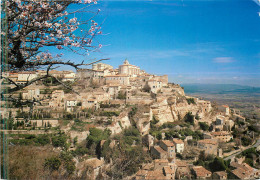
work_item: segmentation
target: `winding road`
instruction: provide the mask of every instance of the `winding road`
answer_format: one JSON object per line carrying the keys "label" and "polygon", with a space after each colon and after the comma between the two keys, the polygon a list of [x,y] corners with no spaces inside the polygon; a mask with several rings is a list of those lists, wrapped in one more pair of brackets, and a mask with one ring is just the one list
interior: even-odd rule
{"label": "winding road", "polygon": [[256,143],[253,145],[244,149],[242,149],[239,151],[231,155],[224,158],[224,160],[227,160],[235,158],[234,157],[242,152],[247,149],[254,147],[258,147],[260,144],[260,139],[258,139]]}

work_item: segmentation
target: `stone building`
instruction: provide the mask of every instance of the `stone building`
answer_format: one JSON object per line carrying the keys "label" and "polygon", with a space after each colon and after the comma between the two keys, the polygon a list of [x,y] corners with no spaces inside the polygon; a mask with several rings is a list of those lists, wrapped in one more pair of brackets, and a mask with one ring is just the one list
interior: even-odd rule
{"label": "stone building", "polygon": [[176,178],[179,179],[185,178],[185,177],[190,179],[189,177],[191,176],[191,172],[189,167],[187,163],[185,161],[181,160],[176,160],[176,167],[177,165],[176,174]]}
{"label": "stone building", "polygon": [[221,142],[229,142],[233,137],[233,136],[230,132],[224,131],[221,131],[217,132],[211,132],[211,134],[213,137],[213,138],[217,139]]}
{"label": "stone building", "polygon": [[178,153],[182,153],[184,150],[184,142],[180,139],[175,138],[174,137],[173,142],[176,148],[176,152]]}
{"label": "stone building", "polygon": [[55,90],[54,92],[53,90],[51,97],[52,97],[49,103],[49,106],[52,107],[56,108],[59,107],[64,107],[64,91],[62,90]]}
{"label": "stone building", "polygon": [[200,149],[205,151],[205,154],[210,154],[217,155],[218,153],[218,143],[216,139],[206,139],[202,140],[199,140],[198,142],[198,146]]}
{"label": "stone building", "polygon": [[226,180],[227,180],[227,173],[224,171],[217,171],[219,172],[214,172],[212,176],[213,179]]}
{"label": "stone building", "polygon": [[37,76],[36,72],[32,71],[25,71],[21,72],[18,72],[18,75],[17,82],[15,83],[20,84],[25,84],[27,82],[32,80],[33,79],[37,78]]}
{"label": "stone building", "polygon": [[231,162],[230,165],[232,168],[236,168],[231,172],[237,177],[237,179],[249,180],[250,179],[258,179],[260,177],[260,173],[258,169],[253,168],[246,163],[240,164],[239,164],[235,162]]}
{"label": "stone building", "polygon": [[217,108],[220,114],[224,116],[229,116],[230,114],[230,109],[228,105],[219,105]]}
{"label": "stone building", "polygon": [[206,169],[202,166],[195,166],[192,168],[195,178],[198,179],[210,179],[212,174],[211,172]]}
{"label": "stone building", "polygon": [[104,71],[105,69],[109,69],[107,70],[112,69],[113,69],[113,66],[109,65],[110,64],[100,63],[96,63],[98,64],[93,64],[92,67],[93,70],[97,70]]}
{"label": "stone building", "polygon": [[129,76],[124,74],[120,74],[118,75],[109,75],[105,76],[106,83],[107,85],[114,84],[127,85],[131,84],[129,82]]}
{"label": "stone building", "polygon": [[24,99],[34,99],[32,98],[38,99],[40,96],[40,89],[36,87],[30,87],[26,88],[22,95]]}
{"label": "stone building", "polygon": [[119,68],[119,74],[121,75],[123,74],[131,77],[135,77],[141,73],[140,67],[133,65],[129,64],[128,60],[126,59],[123,64],[124,65],[120,65]]}

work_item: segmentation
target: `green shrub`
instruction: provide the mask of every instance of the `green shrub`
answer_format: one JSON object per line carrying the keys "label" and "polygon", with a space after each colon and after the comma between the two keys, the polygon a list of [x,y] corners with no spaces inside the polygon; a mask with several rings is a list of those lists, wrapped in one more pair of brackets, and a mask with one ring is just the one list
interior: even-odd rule
{"label": "green shrub", "polygon": [[65,147],[66,145],[67,138],[66,135],[62,134],[64,135],[60,135],[52,137],[52,142],[53,146],[58,147]]}
{"label": "green shrub", "polygon": [[186,98],[188,104],[196,104],[195,100],[193,99],[195,98]]}
{"label": "green shrub", "polygon": [[194,114],[193,116],[191,112],[189,112],[185,115],[184,120],[184,121],[191,124],[192,125],[194,125]]}
{"label": "green shrub", "polygon": [[49,169],[51,171],[58,170],[61,164],[61,162],[59,158],[57,157],[52,157],[45,159],[44,167]]}
{"label": "green shrub", "polygon": [[200,128],[204,131],[208,131],[209,129],[209,125],[207,123],[203,122],[199,122]]}
{"label": "green shrub", "polygon": [[41,145],[46,145],[50,143],[50,140],[49,135],[44,135],[46,134],[42,135],[38,135],[34,140],[35,143]]}

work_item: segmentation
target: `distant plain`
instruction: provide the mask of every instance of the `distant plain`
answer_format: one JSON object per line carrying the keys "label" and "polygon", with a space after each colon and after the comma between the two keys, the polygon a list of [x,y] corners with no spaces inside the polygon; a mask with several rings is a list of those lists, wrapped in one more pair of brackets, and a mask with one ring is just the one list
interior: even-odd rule
{"label": "distant plain", "polygon": [[260,120],[260,87],[256,87],[246,86],[231,84],[181,84],[185,91],[186,95],[194,96],[195,97],[199,97],[206,100],[210,100],[214,105],[214,103],[221,104],[226,104],[230,106],[232,108],[238,109],[241,111],[242,115],[248,118],[250,118]]}

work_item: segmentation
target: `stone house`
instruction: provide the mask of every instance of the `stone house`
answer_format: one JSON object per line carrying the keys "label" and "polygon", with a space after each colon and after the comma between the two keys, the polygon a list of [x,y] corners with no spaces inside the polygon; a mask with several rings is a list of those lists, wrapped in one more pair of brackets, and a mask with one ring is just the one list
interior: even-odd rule
{"label": "stone house", "polygon": [[100,63],[95,63],[97,64],[93,64],[92,67],[93,70],[98,70],[103,71],[107,69],[110,70],[108,69],[113,69],[113,66],[109,65],[110,64]]}
{"label": "stone house", "polygon": [[236,169],[232,170],[232,173],[239,179],[247,180],[252,179],[258,178],[260,177],[260,173],[258,169],[255,169],[248,165],[247,163],[239,164],[235,162],[231,162],[230,166]]}
{"label": "stone house", "polygon": [[234,125],[235,124],[233,120],[227,120],[224,122],[223,129],[225,131],[231,131],[231,130]]}
{"label": "stone house", "polygon": [[217,139],[221,142],[229,142],[233,137],[233,136],[230,132],[224,131],[221,131],[217,132],[211,132],[211,134],[213,137],[213,138]]}
{"label": "stone house", "polygon": [[161,148],[165,151],[167,152],[168,158],[172,158],[174,159],[176,158],[175,147],[174,143],[172,141],[168,140],[161,140],[159,143]]}
{"label": "stone house", "polygon": [[196,179],[210,179],[212,174],[211,172],[206,169],[202,166],[195,166],[192,168],[192,172],[193,172]]}
{"label": "stone house", "polygon": [[127,85],[131,84],[129,82],[129,76],[127,75],[121,74],[123,75],[109,75],[105,76],[106,83],[107,85],[114,84]]}
{"label": "stone house", "polygon": [[152,146],[151,149],[151,156],[155,159],[166,159],[168,158],[168,154],[167,151],[163,150],[160,146],[156,145],[157,146]]}
{"label": "stone house", "polygon": [[169,161],[166,159],[155,159],[154,162],[154,169],[161,169],[166,166],[168,166]]}
{"label": "stone house", "polygon": [[241,164],[235,163],[237,162],[233,162],[229,165],[232,167],[237,169],[232,170],[232,173],[239,179],[251,179],[258,178],[260,177],[259,170],[253,168],[247,164],[245,163]]}
{"label": "stone house", "polygon": [[212,176],[213,179],[223,180],[227,180],[227,173],[224,171],[217,171],[219,172],[214,172]]}
{"label": "stone house", "polygon": [[176,152],[178,153],[182,153],[184,150],[184,142],[180,139],[175,138],[172,140],[176,148]]}
{"label": "stone house", "polygon": [[52,107],[58,108],[59,107],[64,107],[64,91],[62,90],[57,90],[53,91],[51,96],[52,98],[50,99],[49,106]]}
{"label": "stone house", "polygon": [[63,71],[63,77],[62,81],[65,81],[63,82],[68,81],[74,81],[76,77],[76,74],[72,71]]}
{"label": "stone house", "polygon": [[219,114],[225,116],[229,116],[230,114],[230,109],[228,105],[221,105],[217,107]]}
{"label": "stone house", "polygon": [[24,92],[22,93],[23,99],[34,99],[32,98],[38,99],[40,96],[40,89],[36,87],[28,87],[30,88],[26,88]]}
{"label": "stone house", "polygon": [[36,72],[32,71],[24,71],[22,72],[18,72],[18,78],[16,83],[19,84],[25,84],[27,82],[32,80],[33,79],[37,78],[37,76]]}
{"label": "stone house", "polygon": [[18,73],[14,72],[10,72],[6,74],[8,77],[10,79],[15,82],[19,81],[18,80]]}
{"label": "stone house", "polygon": [[167,180],[168,179],[175,179],[175,170],[174,166],[164,166],[163,168],[163,172]]}
{"label": "stone house", "polygon": [[206,139],[202,140],[199,140],[198,143],[198,147],[206,152],[204,153],[206,154],[210,154],[217,155],[218,153],[218,143],[216,139]]}
{"label": "stone house", "polygon": [[219,125],[223,125],[225,121],[225,117],[221,115],[218,115],[216,118],[216,123],[214,124]]}
{"label": "stone house", "polygon": [[76,97],[69,97],[65,99],[65,110],[68,112],[73,112],[73,111],[77,105],[78,102]]}
{"label": "stone house", "polygon": [[191,176],[191,172],[189,167],[187,163],[185,161],[177,160],[176,161],[176,167],[177,165],[176,174],[176,179],[180,179],[185,177],[188,178]]}
{"label": "stone house", "polygon": [[202,112],[210,112],[212,109],[211,102],[210,101],[202,100],[198,100],[197,103],[197,105],[201,107],[202,108]]}
{"label": "stone house", "polygon": [[155,93],[156,95],[159,89],[160,90],[161,89],[163,85],[161,81],[158,81],[154,79],[151,79],[150,81],[149,79],[147,83],[148,85],[151,89],[151,92]]}

